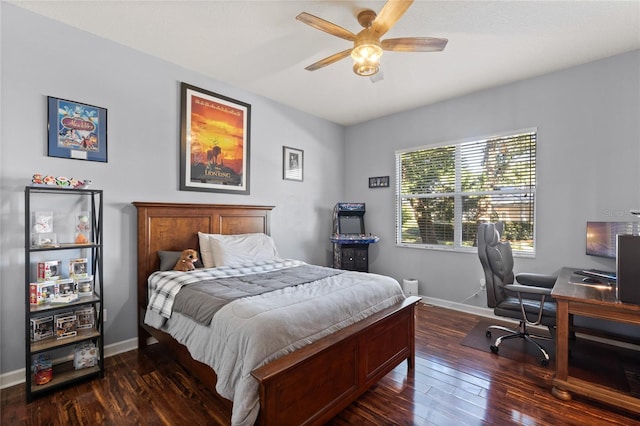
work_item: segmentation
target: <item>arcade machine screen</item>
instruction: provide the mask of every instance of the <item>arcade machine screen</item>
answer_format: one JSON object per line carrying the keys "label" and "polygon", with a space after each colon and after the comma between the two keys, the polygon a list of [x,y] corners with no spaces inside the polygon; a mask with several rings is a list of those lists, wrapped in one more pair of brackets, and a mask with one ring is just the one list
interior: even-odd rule
{"label": "arcade machine screen", "polygon": [[339,234],[356,234],[360,235],[364,234],[364,225],[362,216],[343,216],[338,217],[339,227]]}

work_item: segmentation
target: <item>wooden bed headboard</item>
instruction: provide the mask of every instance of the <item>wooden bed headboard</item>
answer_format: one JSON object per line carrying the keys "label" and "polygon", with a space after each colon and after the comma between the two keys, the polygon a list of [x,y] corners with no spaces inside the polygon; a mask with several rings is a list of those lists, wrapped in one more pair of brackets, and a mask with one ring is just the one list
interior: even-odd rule
{"label": "wooden bed headboard", "polygon": [[189,248],[199,249],[198,231],[206,233],[224,234],[263,233],[270,234],[270,212],[275,206],[228,205],[148,202],[133,202],[137,209],[138,302],[139,306],[146,306],[147,290],[147,279],[151,273],[159,269],[158,251],[179,251]]}

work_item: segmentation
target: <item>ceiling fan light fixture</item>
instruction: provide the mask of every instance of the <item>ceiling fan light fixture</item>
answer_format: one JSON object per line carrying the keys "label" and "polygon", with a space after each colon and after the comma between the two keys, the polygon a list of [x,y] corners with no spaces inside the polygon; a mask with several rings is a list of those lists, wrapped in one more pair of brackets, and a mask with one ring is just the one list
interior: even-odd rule
{"label": "ceiling fan light fixture", "polygon": [[360,76],[371,76],[377,73],[380,69],[380,65],[378,60],[373,61],[369,60],[362,61],[354,61],[353,72]]}
{"label": "ceiling fan light fixture", "polygon": [[351,52],[351,56],[354,61],[354,72],[361,76],[370,76],[378,72],[379,68],[379,62],[383,52],[380,41],[368,28],[358,34],[354,43],[354,47]]}
{"label": "ceiling fan light fixture", "polygon": [[357,62],[363,62],[368,60],[373,61],[378,61],[382,55],[383,50],[379,44],[373,43],[368,43],[364,44],[358,45],[352,50],[351,54],[352,58]]}

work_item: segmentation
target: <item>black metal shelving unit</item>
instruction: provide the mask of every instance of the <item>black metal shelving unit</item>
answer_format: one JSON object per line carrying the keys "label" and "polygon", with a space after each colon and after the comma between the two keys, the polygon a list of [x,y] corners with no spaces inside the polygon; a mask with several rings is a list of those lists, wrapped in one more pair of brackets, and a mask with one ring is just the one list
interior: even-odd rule
{"label": "black metal shelving unit", "polygon": [[[104,336],[103,313],[104,307],[102,250],[103,246],[103,191],[96,189],[72,189],[42,186],[26,186],[25,191],[25,344],[26,398],[28,403],[40,395],[77,382],[97,377],[104,378]],[[31,295],[30,284],[37,281],[33,271],[38,258],[50,254],[66,260],[77,258],[87,258],[87,265],[92,276],[92,295],[85,295],[70,303],[56,304],[47,303],[38,305],[31,304]],[[33,234],[33,223],[34,203],[65,217],[73,216],[74,210],[81,208],[89,213],[91,229],[87,243],[59,243],[42,246],[34,245]],[[77,330],[77,334],[71,337],[57,338],[55,329],[52,336],[36,341],[31,339],[31,319],[50,316],[87,307],[93,307],[93,327],[87,329]],[[73,358],[75,345],[92,342],[97,350],[98,360],[96,365],[75,370]],[[40,354],[48,354],[54,363],[52,379],[44,384],[36,384],[34,372],[32,366],[34,357]],[[69,241],[75,241],[73,227],[69,227]]]}

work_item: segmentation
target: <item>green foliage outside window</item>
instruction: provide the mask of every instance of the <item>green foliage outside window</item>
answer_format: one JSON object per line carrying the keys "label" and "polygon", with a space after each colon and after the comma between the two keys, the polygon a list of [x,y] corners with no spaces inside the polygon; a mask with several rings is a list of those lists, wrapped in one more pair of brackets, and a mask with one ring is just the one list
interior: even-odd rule
{"label": "green foliage outside window", "polygon": [[474,247],[479,222],[505,222],[504,238],[510,240],[515,251],[532,253],[534,248],[535,168],[536,160],[536,132],[527,132],[440,147],[409,150],[396,154],[397,172],[397,243],[405,245],[453,247]]}

